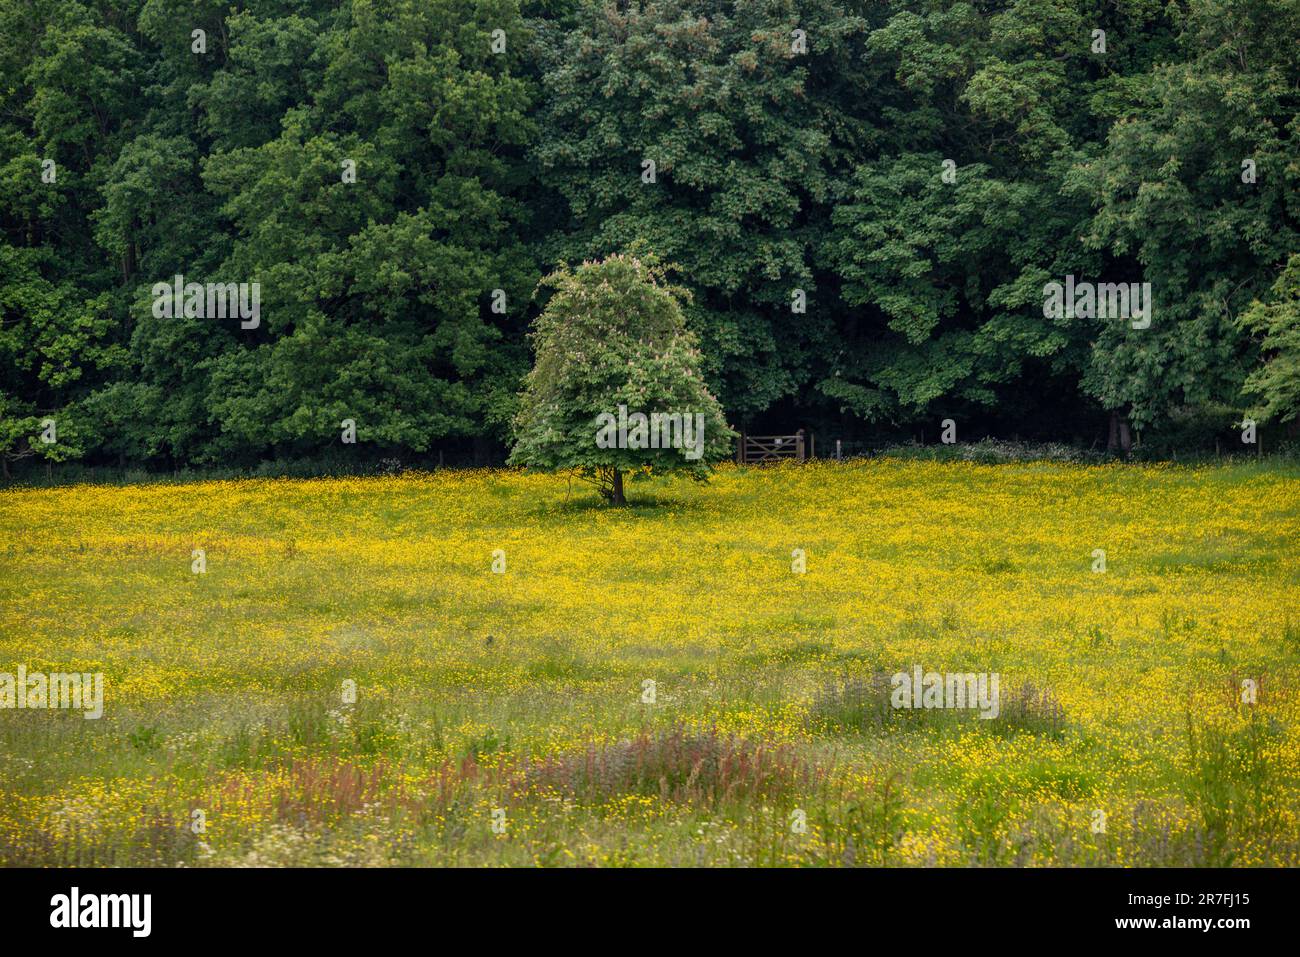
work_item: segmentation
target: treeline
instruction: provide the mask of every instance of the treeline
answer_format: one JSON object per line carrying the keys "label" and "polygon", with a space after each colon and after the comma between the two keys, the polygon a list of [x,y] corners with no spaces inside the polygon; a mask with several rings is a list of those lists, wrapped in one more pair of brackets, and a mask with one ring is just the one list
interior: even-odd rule
{"label": "treeline", "polygon": [[[1237,433],[1247,415],[1284,431],[1300,404],[1300,0],[1040,0],[957,2],[464,0],[0,0],[0,457],[197,467],[331,455],[352,421],[359,451],[378,457],[502,447],[531,357],[527,329],[542,305],[536,283],[556,265],[642,247],[677,266],[711,386],[735,426],[907,435],[951,417],[960,430],[1072,441],[1211,442]],[[158,283],[259,284],[258,318],[159,307]],[[1147,320],[1082,302],[1045,310],[1045,289],[1065,284],[1148,284]]]}

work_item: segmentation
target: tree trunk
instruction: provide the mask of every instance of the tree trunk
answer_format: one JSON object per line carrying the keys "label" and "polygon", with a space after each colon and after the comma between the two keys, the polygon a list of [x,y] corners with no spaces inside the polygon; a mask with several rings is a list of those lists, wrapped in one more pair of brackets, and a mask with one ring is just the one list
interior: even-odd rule
{"label": "tree trunk", "polygon": [[614,506],[623,506],[627,503],[624,495],[623,478],[622,473],[618,468],[614,468],[612,476],[612,485],[610,495],[610,504]]}
{"label": "tree trunk", "polygon": [[1112,453],[1119,447],[1119,415],[1117,411],[1112,410],[1110,413],[1107,451]]}

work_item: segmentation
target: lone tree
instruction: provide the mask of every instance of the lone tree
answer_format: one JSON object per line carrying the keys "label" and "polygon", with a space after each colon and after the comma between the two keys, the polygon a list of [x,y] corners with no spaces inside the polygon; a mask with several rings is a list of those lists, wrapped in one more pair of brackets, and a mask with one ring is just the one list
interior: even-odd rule
{"label": "lone tree", "polygon": [[690,294],[667,283],[666,268],[651,258],[627,254],[582,264],[576,271],[563,265],[541,282],[556,290],[530,333],[536,352],[535,368],[527,375],[514,425],[516,441],[508,462],[543,469],[568,470],[593,483],[611,505],[624,505],[624,475],[631,472],[677,471],[703,480],[714,462],[729,456],[735,434],[727,425],[720,405],[703,380],[696,337],[686,327],[681,305]]}

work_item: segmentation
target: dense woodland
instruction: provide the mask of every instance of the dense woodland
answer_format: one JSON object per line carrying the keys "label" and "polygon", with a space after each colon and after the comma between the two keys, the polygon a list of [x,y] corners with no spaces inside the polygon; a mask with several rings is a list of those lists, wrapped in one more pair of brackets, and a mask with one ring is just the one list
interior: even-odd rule
{"label": "dense woodland", "polygon": [[[843,436],[937,437],[941,419],[953,418],[963,437],[995,435],[1105,446],[1130,432],[1148,448],[1201,448],[1235,440],[1246,415],[1276,442],[1294,435],[1300,386],[1300,0],[1029,0],[986,2],[803,0],[598,2],[563,0],[0,0],[0,459],[177,468],[358,455],[420,461],[443,452],[503,456],[532,354],[528,331],[549,293],[538,281],[557,267],[636,248],[652,251],[692,295],[684,315],[701,344],[704,373],[733,427]],[[1065,279],[1151,284],[1152,322],[1044,315],[1044,286]],[[259,282],[260,321],[157,315],[152,287],[177,275],[201,282]],[[342,420],[355,420],[358,445],[340,445]],[[47,419],[57,422],[57,442],[39,440]]]}

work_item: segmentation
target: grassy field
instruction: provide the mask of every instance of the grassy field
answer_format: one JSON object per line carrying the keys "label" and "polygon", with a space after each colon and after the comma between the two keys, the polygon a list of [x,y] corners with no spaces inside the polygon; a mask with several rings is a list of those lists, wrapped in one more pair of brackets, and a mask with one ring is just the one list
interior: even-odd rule
{"label": "grassy field", "polygon": [[[487,471],[332,481],[271,480],[0,491],[0,672],[103,672],[104,715],[93,721],[72,710],[0,709],[0,864],[290,865],[451,864],[641,865],[1300,864],[1300,473],[1282,466],[1176,467],[945,464],[887,460],[720,472],[708,486],[660,479],[630,485],[633,507],[610,511],[563,478]],[[993,720],[968,710],[891,708],[891,674],[924,670],[998,674],[1002,707]],[[1242,703],[1244,680],[1257,682],[1257,704]],[[207,572],[192,571],[194,549],[203,549]],[[794,549],[805,552],[806,573],[792,570]]]}

